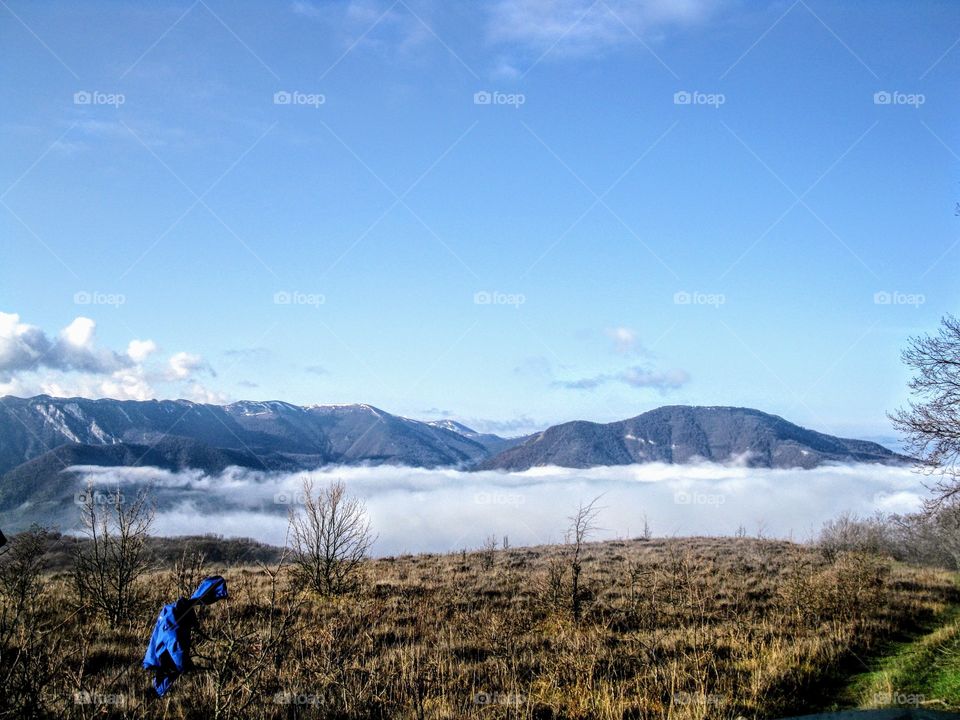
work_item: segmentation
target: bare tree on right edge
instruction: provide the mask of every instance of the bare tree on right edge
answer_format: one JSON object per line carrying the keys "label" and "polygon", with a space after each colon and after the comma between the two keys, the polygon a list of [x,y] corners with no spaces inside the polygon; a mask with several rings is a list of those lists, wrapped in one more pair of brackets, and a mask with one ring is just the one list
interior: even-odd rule
{"label": "bare tree on right edge", "polygon": [[364,503],[359,499],[348,495],[343,481],[336,481],[314,493],[314,482],[308,478],[303,484],[303,509],[299,512],[291,509],[289,517],[289,538],[295,575],[304,586],[321,595],[339,595],[353,590],[359,582],[359,571],[376,539],[372,531]]}
{"label": "bare tree on right edge", "polygon": [[943,319],[938,333],[911,338],[907,347],[902,353],[902,361],[916,372],[909,385],[914,400],[889,417],[894,425],[905,437],[908,452],[921,463],[925,471],[940,478],[933,488],[937,495],[927,506],[933,510],[950,501],[957,499],[960,492],[960,376],[960,319],[948,314]]}

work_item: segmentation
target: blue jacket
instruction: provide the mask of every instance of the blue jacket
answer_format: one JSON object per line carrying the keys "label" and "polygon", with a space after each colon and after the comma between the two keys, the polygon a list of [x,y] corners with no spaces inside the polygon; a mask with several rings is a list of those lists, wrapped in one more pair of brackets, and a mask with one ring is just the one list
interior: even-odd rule
{"label": "blue jacket", "polygon": [[211,576],[202,581],[190,599],[180,598],[176,602],[163,606],[160,612],[143,660],[143,667],[154,672],[153,685],[159,697],[164,694],[180,674],[192,668],[193,663],[190,657],[191,632],[199,625],[194,608],[198,604],[209,604],[221,599],[228,597],[225,580],[220,576]]}

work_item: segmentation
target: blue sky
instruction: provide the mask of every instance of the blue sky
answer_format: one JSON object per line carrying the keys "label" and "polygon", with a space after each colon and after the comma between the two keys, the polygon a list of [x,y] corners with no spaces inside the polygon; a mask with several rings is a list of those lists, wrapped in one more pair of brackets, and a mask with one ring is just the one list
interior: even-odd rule
{"label": "blue sky", "polygon": [[907,375],[898,354],[908,335],[929,331],[957,305],[958,96],[960,89],[960,9],[954,2],[732,2],[724,0],[581,0],[454,3],[431,0],[315,0],[311,2],[1,2],[0,7],[3,100],[0,118],[0,393],[208,399],[282,399],[297,403],[366,402],[416,418],[456,417],[483,428],[511,434],[570,419],[617,420],[666,403],[756,406],[823,431],[859,435],[889,435],[885,413],[905,401]]}

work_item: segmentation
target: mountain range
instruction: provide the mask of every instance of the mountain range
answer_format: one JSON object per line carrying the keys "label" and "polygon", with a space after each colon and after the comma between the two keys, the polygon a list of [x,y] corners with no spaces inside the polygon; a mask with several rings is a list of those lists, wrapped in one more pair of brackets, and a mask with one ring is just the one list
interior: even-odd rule
{"label": "mountain range", "polygon": [[22,509],[66,501],[78,490],[79,474],[73,466],[148,466],[171,470],[194,469],[213,474],[232,466],[267,471],[289,471],[333,465],[392,464],[426,468],[453,467],[469,470],[519,471],[546,464],[576,468],[651,462],[684,463],[697,461],[738,462],[755,467],[810,468],[827,463],[906,463],[909,459],[873,442],[840,438],[810,430],[758,410],[733,407],[665,406],[622,421],[603,424],[584,421],[567,422],[528,436],[511,438],[481,433],[453,420],[423,421],[397,416],[366,404],[300,406],[278,401],[242,401],[227,405],[200,404],[182,400],[123,401],[108,399],[58,398],[42,395],[30,398],[0,397],[0,515],[6,523]]}
{"label": "mountain range", "polygon": [[477,464],[477,469],[518,470],[544,465],[580,468],[602,465],[619,465],[650,462],[687,463],[699,461],[740,462],[753,467],[788,468],[810,468],[827,463],[849,463],[856,462],[897,464],[910,461],[875,442],[841,438],[813,431],[789,422],[780,417],[749,408],[721,407],[665,406],[626,420],[604,424],[576,421],[553,426]]}

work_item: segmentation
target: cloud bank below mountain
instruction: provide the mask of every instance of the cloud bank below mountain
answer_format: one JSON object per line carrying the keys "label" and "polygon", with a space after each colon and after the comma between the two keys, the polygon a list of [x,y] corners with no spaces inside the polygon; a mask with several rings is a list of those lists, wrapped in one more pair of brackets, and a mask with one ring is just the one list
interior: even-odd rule
{"label": "cloud bank below mountain", "polygon": [[638,536],[646,518],[656,536],[727,535],[738,531],[801,540],[812,537],[824,521],[846,510],[864,515],[876,512],[906,512],[918,509],[926,493],[921,476],[907,468],[863,464],[827,466],[811,470],[760,469],[718,464],[673,465],[655,464],[593,468],[586,470],[545,467],[514,473],[429,470],[400,467],[343,467],[296,473],[266,473],[233,468],[213,477],[194,470],[176,473],[150,468],[77,467],[98,487],[150,485],[161,502],[153,532],[164,535],[208,533],[250,537],[276,544],[284,543],[287,511],[296,507],[304,478],[320,483],[343,479],[351,492],[363,498],[378,536],[376,555],[405,552],[448,551],[477,547],[488,535],[508,536],[513,546],[562,542],[567,518],[578,503],[602,495],[599,539]]}

